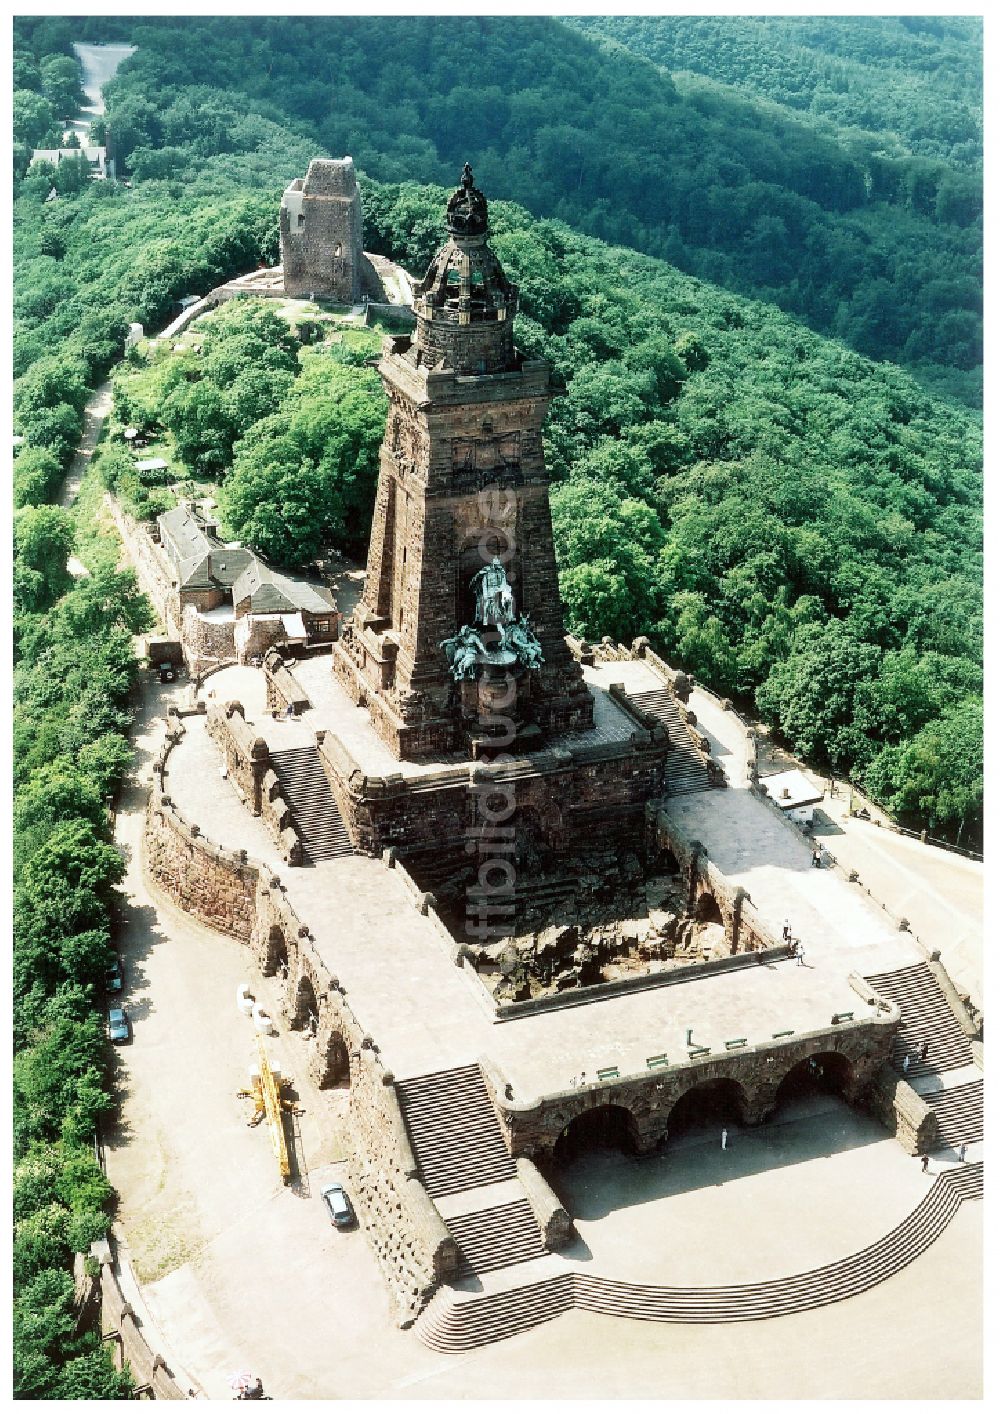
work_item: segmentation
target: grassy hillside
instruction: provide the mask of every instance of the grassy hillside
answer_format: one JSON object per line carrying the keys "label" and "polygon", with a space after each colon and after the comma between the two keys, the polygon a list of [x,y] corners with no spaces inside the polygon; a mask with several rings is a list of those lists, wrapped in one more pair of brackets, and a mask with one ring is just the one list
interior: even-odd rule
{"label": "grassy hillside", "polygon": [[[203,157],[241,149],[246,124],[234,135],[218,110],[253,108],[336,153],[348,151],[377,179],[445,182],[469,155],[489,191],[613,242],[634,247],[735,291],[772,300],[814,328],[843,338],[862,353],[903,363],[943,391],[976,402],[980,385],[981,184],[978,175],[921,148],[842,139],[836,116],[822,129],[786,108],[716,84],[677,84],[663,69],[551,19],[429,18],[193,19],[89,20],[91,35],[132,38],[141,47],[113,86],[112,129],[139,176],[179,174],[187,143]],[[945,105],[941,122],[954,128],[952,148],[967,140],[968,127]]]}

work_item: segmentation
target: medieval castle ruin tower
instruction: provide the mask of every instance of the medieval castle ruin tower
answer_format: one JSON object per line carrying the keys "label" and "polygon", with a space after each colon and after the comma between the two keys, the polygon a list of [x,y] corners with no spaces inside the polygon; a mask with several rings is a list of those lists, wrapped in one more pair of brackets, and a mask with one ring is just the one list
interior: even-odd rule
{"label": "medieval castle ruin tower", "polygon": [[280,210],[280,241],[285,293],[293,297],[318,297],[344,304],[356,304],[365,293],[375,298],[381,297],[377,276],[362,251],[362,211],[353,162],[349,155],[342,160],[312,159],[305,178],[296,178],[284,192]]}
{"label": "medieval castle ruin tower", "polygon": [[567,648],[559,596],[541,432],[552,394],[545,362],[523,358],[512,341],[518,295],[489,244],[487,204],[467,167],[447,209],[448,238],[415,291],[416,335],[385,340],[379,370],[390,401],[363,598],[334,656],[334,670],[355,701],[365,702],[377,732],[399,757],[412,758],[469,747],[501,708],[515,722],[520,746],[542,745],[546,736],[593,726],[593,702],[578,664]]}

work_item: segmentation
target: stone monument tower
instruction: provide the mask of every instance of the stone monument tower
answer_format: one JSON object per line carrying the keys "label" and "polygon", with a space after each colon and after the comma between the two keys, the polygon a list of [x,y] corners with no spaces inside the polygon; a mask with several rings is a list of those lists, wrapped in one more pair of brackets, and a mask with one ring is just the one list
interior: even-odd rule
{"label": "stone monument tower", "polygon": [[347,304],[358,303],[363,291],[362,214],[353,161],[349,156],[341,160],[312,159],[305,179],[296,178],[284,192],[280,210],[280,242],[286,294],[296,297],[316,296]]}
{"label": "stone monument tower", "polygon": [[548,485],[540,434],[552,394],[545,362],[523,358],[512,341],[518,295],[489,244],[487,203],[468,166],[447,207],[448,238],[414,292],[415,335],[385,340],[379,370],[390,401],[363,598],[334,655],[334,670],[354,699],[369,707],[374,727],[396,755],[409,759],[468,747],[476,753],[505,724],[508,749],[529,749],[556,733],[593,727],[593,699],[565,642],[552,538]]}

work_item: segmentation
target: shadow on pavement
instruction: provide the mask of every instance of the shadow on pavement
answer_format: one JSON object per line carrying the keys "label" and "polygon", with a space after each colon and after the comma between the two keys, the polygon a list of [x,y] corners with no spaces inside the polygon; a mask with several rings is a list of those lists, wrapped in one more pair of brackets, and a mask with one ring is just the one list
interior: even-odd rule
{"label": "shadow on pavement", "polygon": [[635,1156],[611,1149],[595,1150],[576,1157],[562,1166],[550,1166],[545,1174],[572,1217],[592,1221],[617,1210],[732,1181],[887,1141],[887,1132],[879,1122],[856,1111],[834,1097],[788,1102],[765,1124],[749,1128],[727,1118],[727,1150],[721,1151],[721,1123],[694,1128],[650,1155]]}

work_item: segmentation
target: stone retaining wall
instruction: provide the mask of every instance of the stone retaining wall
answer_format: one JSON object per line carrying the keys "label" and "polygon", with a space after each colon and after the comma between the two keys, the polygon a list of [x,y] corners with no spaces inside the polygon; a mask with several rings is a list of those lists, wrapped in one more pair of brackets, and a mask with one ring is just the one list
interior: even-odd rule
{"label": "stone retaining wall", "polygon": [[531,1159],[521,1155],[516,1161],[517,1175],[525,1192],[535,1220],[541,1233],[543,1245],[548,1251],[556,1251],[566,1246],[576,1235],[572,1219],[545,1178]]}
{"label": "stone retaining wall", "polygon": [[195,1396],[193,1391],[184,1392],[177,1384],[172,1371],[162,1356],[151,1348],[130,1304],[125,1300],[118,1282],[114,1260],[101,1264],[101,1329],[112,1352],[113,1363],[119,1369],[128,1364],[140,1398],[144,1394],[155,1399],[179,1400]]}
{"label": "stone retaining wall", "polygon": [[939,1145],[939,1120],[935,1111],[905,1079],[887,1063],[879,1071],[873,1082],[870,1101],[872,1110],[910,1155],[929,1153]]}
{"label": "stone retaining wall", "polygon": [[266,865],[207,841],[162,792],[162,779],[170,752],[184,730],[180,718],[172,717],[164,747],[155,765],[144,839],[145,863],[152,882],[180,906],[211,927],[247,942],[263,973],[283,978],[281,1010],[291,1028],[302,1033],[310,1076],[321,1087],[349,1082],[348,1171],[360,1217],[403,1326],[415,1319],[440,1282],[454,1275],[458,1265],[458,1248],[421,1183],[392,1078],[381,1063],[374,1040],[363,1030],[348,1001],[346,991],[321,958],[309,929],[297,916],[278,877]]}
{"label": "stone retaining wall", "polygon": [[558,747],[501,765],[465,764],[409,778],[398,774],[370,778],[330,732],[318,740],[319,753],[334,797],[357,849],[373,855],[404,844],[409,852],[433,851],[436,859],[453,852],[459,864],[465,862],[468,833],[481,819],[480,804],[483,794],[502,794],[513,803],[512,823],[534,833],[546,846],[562,852],[592,841],[597,833],[610,844],[619,841],[641,849],[646,845],[646,801],[662,796],[667,748],[665,732],[651,733],[638,725],[629,740],[600,746]]}
{"label": "stone retaining wall", "polygon": [[221,751],[230,777],[241,793],[252,815],[260,816],[262,812],[263,778],[269,768],[269,750],[266,743],[245,720],[245,710],[239,701],[230,701],[224,704],[209,704],[206,715],[206,729]]}

